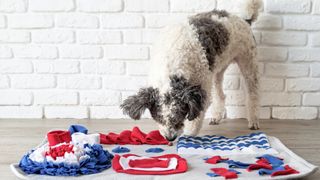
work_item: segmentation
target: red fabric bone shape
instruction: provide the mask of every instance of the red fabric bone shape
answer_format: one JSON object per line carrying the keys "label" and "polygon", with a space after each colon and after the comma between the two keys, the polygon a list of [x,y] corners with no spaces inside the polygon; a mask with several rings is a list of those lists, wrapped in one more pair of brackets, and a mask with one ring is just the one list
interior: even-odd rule
{"label": "red fabric bone shape", "polygon": [[267,169],[272,170],[273,168],[267,159],[263,158],[262,158],[258,160],[257,159],[256,164],[252,164],[247,168],[247,172],[248,170],[249,172],[254,170],[263,169]]}
{"label": "red fabric bone shape", "polygon": [[238,176],[236,173],[236,172],[229,171],[228,169],[224,168],[211,168],[211,169],[214,173],[224,177],[227,179],[237,178]]}
{"label": "red fabric bone shape", "polygon": [[147,134],[143,133],[138,127],[133,127],[132,131],[128,130],[123,131],[119,134],[113,133],[112,132],[108,134],[100,134],[100,143],[103,144],[122,144],[120,145],[129,144],[137,145],[141,144],[160,145],[165,144],[165,145],[169,143],[160,133],[158,130],[152,131]]}
{"label": "red fabric bone shape", "polygon": [[223,158],[220,156],[214,156],[212,157],[207,159],[205,162],[209,164],[216,164],[223,161],[229,160],[229,158]]}
{"label": "red fabric bone shape", "polygon": [[[183,158],[176,154],[168,154],[160,156],[155,157],[151,157],[155,159],[167,158],[172,159],[170,158],[175,158],[178,160],[178,164],[176,168],[176,169],[171,170],[159,171],[145,171],[143,170],[123,169],[119,162],[119,160],[121,156],[117,154],[116,154],[112,160],[112,166],[115,171],[119,173],[123,173],[141,175],[164,175],[173,174],[182,173],[187,171],[188,167],[186,159]],[[136,156],[138,155],[130,154],[126,154],[122,157]]]}

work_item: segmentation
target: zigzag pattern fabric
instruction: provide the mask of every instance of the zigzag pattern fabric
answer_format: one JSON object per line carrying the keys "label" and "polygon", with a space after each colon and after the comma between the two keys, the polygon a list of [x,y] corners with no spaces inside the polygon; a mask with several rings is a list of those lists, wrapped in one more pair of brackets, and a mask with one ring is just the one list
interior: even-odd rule
{"label": "zigzag pattern fabric", "polygon": [[195,136],[184,136],[180,137],[178,141],[177,148],[179,154],[206,154],[210,155],[211,154],[221,155],[244,154],[275,154],[278,152],[270,146],[269,141],[265,133],[259,132],[258,133],[254,133],[243,136],[239,136],[234,138],[229,138],[222,136],[211,135],[201,136],[193,137]]}

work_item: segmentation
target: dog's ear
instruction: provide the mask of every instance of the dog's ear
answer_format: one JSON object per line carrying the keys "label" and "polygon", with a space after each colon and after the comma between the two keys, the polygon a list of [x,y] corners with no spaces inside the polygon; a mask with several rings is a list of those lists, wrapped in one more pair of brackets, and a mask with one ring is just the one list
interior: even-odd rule
{"label": "dog's ear", "polygon": [[200,112],[204,109],[206,96],[206,92],[200,87],[202,86],[190,86],[185,89],[182,97],[183,102],[185,102],[186,103],[188,108],[188,112],[187,116],[188,120],[193,120],[197,117],[199,116]]}
{"label": "dog's ear", "polygon": [[154,106],[156,100],[155,96],[158,96],[159,92],[155,89],[151,87],[147,88],[141,88],[137,94],[132,96],[130,96],[125,100],[123,102],[120,106],[123,111],[123,112],[125,115],[129,115],[132,119],[138,120],[147,108],[150,109]]}

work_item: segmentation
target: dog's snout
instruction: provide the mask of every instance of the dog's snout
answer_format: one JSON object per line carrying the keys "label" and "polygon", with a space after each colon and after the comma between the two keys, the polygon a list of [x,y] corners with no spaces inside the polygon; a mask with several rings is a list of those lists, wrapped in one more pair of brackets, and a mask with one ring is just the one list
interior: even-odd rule
{"label": "dog's snout", "polygon": [[177,137],[177,135],[173,135],[175,136],[165,136],[165,138],[169,141],[174,141]]}

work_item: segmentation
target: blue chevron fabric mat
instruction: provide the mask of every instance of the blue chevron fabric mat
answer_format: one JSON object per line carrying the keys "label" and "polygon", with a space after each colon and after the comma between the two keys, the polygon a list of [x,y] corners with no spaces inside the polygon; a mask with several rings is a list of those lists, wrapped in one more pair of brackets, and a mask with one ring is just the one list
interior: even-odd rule
{"label": "blue chevron fabric mat", "polygon": [[181,136],[178,141],[177,146],[177,150],[179,154],[214,154],[221,155],[244,154],[275,154],[278,152],[271,147],[268,138],[266,134],[262,132],[256,132],[258,133],[253,133],[246,135],[233,138],[229,138],[222,136],[211,135],[201,136]]}

